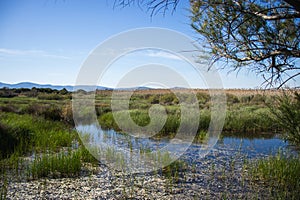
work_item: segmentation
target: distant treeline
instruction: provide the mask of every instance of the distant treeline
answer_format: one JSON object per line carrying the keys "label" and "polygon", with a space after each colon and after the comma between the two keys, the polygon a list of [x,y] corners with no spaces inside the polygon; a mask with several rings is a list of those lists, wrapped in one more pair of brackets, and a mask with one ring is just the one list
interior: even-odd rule
{"label": "distant treeline", "polygon": [[60,90],[53,89],[49,88],[37,88],[33,87],[32,89],[26,88],[14,88],[12,89],[4,87],[0,89],[0,97],[9,98],[10,98],[18,96],[32,97],[36,97],[40,99],[51,100],[55,100],[70,99],[71,97],[71,92],[64,88]]}

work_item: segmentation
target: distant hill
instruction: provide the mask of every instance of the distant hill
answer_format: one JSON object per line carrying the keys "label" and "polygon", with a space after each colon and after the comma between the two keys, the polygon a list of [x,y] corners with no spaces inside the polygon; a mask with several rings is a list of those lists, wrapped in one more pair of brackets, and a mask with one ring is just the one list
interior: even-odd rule
{"label": "distant hill", "polygon": [[69,91],[73,91],[73,86],[67,85],[63,86],[59,85],[43,84],[39,84],[28,82],[24,82],[13,84],[9,84],[0,82],[0,88],[6,87],[9,88],[17,88],[15,89],[24,88],[28,88],[30,89],[34,87],[39,88],[49,88],[53,89],[60,90],[64,88],[68,90]]}
{"label": "distant hill", "polygon": [[[70,85],[58,85],[44,84],[40,84],[29,82],[22,82],[14,84],[9,84],[0,82],[0,88],[6,87],[11,89],[14,88],[18,89],[21,88],[27,88],[32,89],[33,87],[38,88],[49,88],[53,89],[60,90],[64,88],[68,90],[69,91],[73,91],[74,89],[74,87]],[[109,90],[110,88],[99,86],[97,86],[97,89],[102,90]],[[80,86],[80,88],[86,89],[88,92],[91,87],[87,86]]]}
{"label": "distant hill", "polygon": [[[74,86],[68,85],[60,85],[44,84],[40,84],[29,82],[22,82],[14,84],[12,84],[4,83],[0,82],[0,88],[6,87],[11,89],[15,88],[17,89],[21,88],[25,88],[32,89],[33,87],[38,88],[49,88],[57,90],[61,90],[64,88],[69,91],[74,91]],[[141,87],[123,88],[115,88],[118,90],[126,90],[130,91],[135,90],[145,90],[158,89],[156,88],[147,87],[143,86],[139,86]],[[82,89],[86,91],[90,91],[94,90],[94,86],[75,86],[75,89]],[[101,86],[97,86],[97,89],[100,90],[113,90],[113,88],[105,87]],[[186,88],[179,87],[175,87],[171,89],[184,89]]]}

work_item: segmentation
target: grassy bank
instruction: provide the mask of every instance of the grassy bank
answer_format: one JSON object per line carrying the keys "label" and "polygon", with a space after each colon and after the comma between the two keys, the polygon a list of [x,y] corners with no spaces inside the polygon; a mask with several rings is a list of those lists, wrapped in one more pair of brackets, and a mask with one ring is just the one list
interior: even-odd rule
{"label": "grassy bank", "polygon": [[[254,133],[265,132],[277,132],[281,130],[281,127],[275,123],[274,118],[267,105],[272,103],[274,100],[274,94],[273,93],[262,95],[261,93],[257,94],[245,93],[238,91],[234,94],[231,90],[231,93],[227,93],[227,112],[223,131],[230,132],[250,132]],[[129,104],[130,112],[130,116],[135,123],[140,126],[145,126],[150,123],[149,108],[154,105],[159,104],[163,106],[167,114],[167,119],[165,125],[158,133],[157,137],[171,136],[176,133],[180,124],[185,123],[188,128],[189,123],[195,123],[192,121],[186,122],[181,122],[181,115],[180,104],[177,97],[168,90],[152,91],[138,91],[132,95]],[[96,109],[100,125],[104,128],[108,129],[121,130],[117,123],[115,121],[110,106],[110,93],[106,92],[107,95],[99,94],[96,99]],[[210,124],[211,112],[211,104],[210,97],[207,92],[204,91],[198,92],[196,94],[200,111],[198,133],[205,131],[207,131]],[[120,110],[114,113],[117,117],[123,115],[125,111]],[[190,97],[186,92],[186,100]],[[120,94],[120,101],[122,101],[121,96]]]}
{"label": "grassy bank", "polygon": [[251,164],[250,171],[251,177],[253,184],[258,185],[263,185],[268,188],[269,195],[275,199],[299,199],[300,197],[299,190],[300,192],[300,162],[299,157],[291,157],[287,158],[287,157],[280,154],[276,156],[272,156],[265,159],[258,160],[258,161]]}

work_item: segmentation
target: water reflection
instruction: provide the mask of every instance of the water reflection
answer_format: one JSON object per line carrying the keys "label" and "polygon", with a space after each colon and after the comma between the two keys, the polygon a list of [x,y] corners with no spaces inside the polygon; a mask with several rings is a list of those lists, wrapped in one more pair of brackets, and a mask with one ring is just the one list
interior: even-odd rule
{"label": "water reflection", "polygon": [[[100,127],[96,125],[81,125],[76,127],[79,132],[84,143],[89,146],[90,150],[97,146],[96,152],[91,152],[97,156],[99,160],[106,162],[115,162],[119,165],[129,166],[129,168],[142,168],[147,171],[151,171],[155,168],[160,167],[166,164],[166,162],[171,162],[172,156],[168,155],[167,156],[168,150],[176,150],[181,158],[189,163],[198,163],[200,166],[203,161],[203,152],[207,150],[203,144],[191,144],[188,149],[184,148],[187,145],[180,141],[176,141],[168,149],[164,148],[170,144],[170,140],[166,139],[155,140],[147,138],[137,138],[129,135],[116,132],[113,130],[104,130]],[[223,133],[214,147],[204,159],[225,160],[233,157],[256,158],[265,157],[269,155],[274,155],[280,151],[286,154],[292,154],[296,152],[289,148],[288,143],[281,139],[279,135],[267,133],[257,134],[243,134]],[[117,157],[112,160],[108,160],[112,157]],[[151,153],[155,151],[155,155]],[[185,152],[182,156],[182,152]]]}

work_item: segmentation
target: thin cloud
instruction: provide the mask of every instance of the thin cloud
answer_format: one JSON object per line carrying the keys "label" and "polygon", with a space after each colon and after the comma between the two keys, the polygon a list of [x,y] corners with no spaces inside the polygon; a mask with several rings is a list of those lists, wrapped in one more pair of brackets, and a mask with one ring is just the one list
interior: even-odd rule
{"label": "thin cloud", "polygon": [[26,50],[10,49],[0,48],[0,52],[1,54],[12,55],[32,55],[44,53],[43,51],[37,50]]}
{"label": "thin cloud", "polygon": [[0,55],[5,56],[38,56],[54,58],[61,59],[71,59],[70,57],[58,55],[52,54],[49,53],[41,50],[26,50],[12,49],[0,48]]}
{"label": "thin cloud", "polygon": [[146,54],[147,56],[161,58],[176,60],[181,60],[183,59],[178,56],[167,52],[161,51],[148,51]]}

